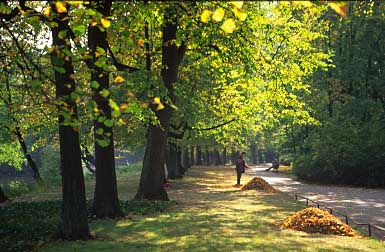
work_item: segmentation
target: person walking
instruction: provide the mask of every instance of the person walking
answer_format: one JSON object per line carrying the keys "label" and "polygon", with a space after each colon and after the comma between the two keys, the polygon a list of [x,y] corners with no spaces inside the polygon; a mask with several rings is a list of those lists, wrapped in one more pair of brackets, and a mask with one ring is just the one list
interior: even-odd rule
{"label": "person walking", "polygon": [[242,174],[243,173],[245,172],[245,168],[250,169],[249,165],[248,167],[245,161],[245,152],[242,152],[240,156],[237,159],[236,163],[236,167],[235,169],[237,173],[237,182],[236,186],[241,186],[240,182]]}

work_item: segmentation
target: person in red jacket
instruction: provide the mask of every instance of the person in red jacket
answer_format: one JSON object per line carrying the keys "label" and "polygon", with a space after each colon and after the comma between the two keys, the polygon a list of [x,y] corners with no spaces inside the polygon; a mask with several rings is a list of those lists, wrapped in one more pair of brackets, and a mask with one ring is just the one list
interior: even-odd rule
{"label": "person in red jacket", "polygon": [[237,159],[236,163],[236,167],[235,169],[237,173],[237,182],[236,186],[240,186],[241,185],[240,182],[242,174],[243,173],[245,172],[245,168],[250,169],[250,167],[246,164],[245,159],[245,152],[242,152],[240,156]]}

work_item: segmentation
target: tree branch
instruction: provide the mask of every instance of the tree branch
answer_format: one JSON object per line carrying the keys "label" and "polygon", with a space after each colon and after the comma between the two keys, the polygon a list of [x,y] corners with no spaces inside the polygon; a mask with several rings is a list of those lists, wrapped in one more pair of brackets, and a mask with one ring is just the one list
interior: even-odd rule
{"label": "tree branch", "polygon": [[181,45],[178,47],[177,60],[177,65],[179,66],[182,61],[187,49],[187,46],[185,41],[183,41]]}
{"label": "tree branch", "polygon": [[117,70],[122,71],[128,70],[129,74],[130,73],[141,70],[141,69],[134,67],[123,64],[117,61],[117,60],[114,55],[108,42],[107,43],[107,47],[112,59],[114,64],[117,69]]}
{"label": "tree branch", "polygon": [[230,120],[226,122],[222,123],[218,125],[206,128],[200,128],[202,129],[189,127],[187,128],[191,130],[203,131],[212,130],[218,128],[219,128],[232,122],[236,120],[237,119],[233,119],[231,120]]}

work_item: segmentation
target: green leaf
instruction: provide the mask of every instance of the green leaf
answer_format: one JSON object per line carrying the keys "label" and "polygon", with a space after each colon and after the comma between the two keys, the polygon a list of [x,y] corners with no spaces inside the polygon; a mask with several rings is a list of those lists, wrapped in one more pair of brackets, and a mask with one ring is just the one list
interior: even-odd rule
{"label": "green leaf", "polygon": [[97,144],[102,147],[106,147],[109,146],[109,140],[107,139],[96,139]]}
{"label": "green leaf", "polygon": [[112,127],[113,125],[113,121],[109,119],[107,119],[102,123],[107,127]]}
{"label": "green leaf", "polygon": [[114,110],[118,110],[119,112],[119,106],[118,105],[114,100],[110,99],[109,98],[109,103],[110,107]]}
{"label": "green leaf", "polygon": [[58,37],[61,39],[64,39],[66,37],[67,31],[68,30],[63,30],[58,33]]}
{"label": "green leaf", "polygon": [[119,117],[121,113],[120,112],[119,110],[115,110],[112,112],[112,116],[116,118],[117,117]]}
{"label": "green leaf", "polygon": [[62,74],[66,73],[65,68],[61,67],[54,66],[54,69],[58,72]]}
{"label": "green leaf", "polygon": [[78,24],[74,26],[73,27],[72,29],[75,35],[80,36],[84,34],[86,29],[85,25],[81,24]]}
{"label": "green leaf", "polygon": [[102,135],[104,132],[105,131],[101,128],[97,128],[99,129],[96,129],[95,133],[99,135]]}
{"label": "green leaf", "polygon": [[108,91],[110,90],[104,89],[99,92],[99,93],[102,97],[107,98],[110,92]]}
{"label": "green leaf", "polygon": [[98,119],[99,124],[100,123],[104,122],[107,118],[106,116],[99,116]]}
{"label": "green leaf", "polygon": [[93,80],[91,83],[91,87],[95,89],[99,88],[100,85],[99,84],[97,81]]}

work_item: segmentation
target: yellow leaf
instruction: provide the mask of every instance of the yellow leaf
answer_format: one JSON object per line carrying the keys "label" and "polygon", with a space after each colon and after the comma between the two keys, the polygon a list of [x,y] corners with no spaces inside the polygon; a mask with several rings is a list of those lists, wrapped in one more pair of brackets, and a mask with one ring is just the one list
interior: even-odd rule
{"label": "yellow leaf", "polygon": [[161,102],[159,97],[154,97],[153,99],[153,103],[156,104],[160,104]]}
{"label": "yellow leaf", "polygon": [[127,110],[128,106],[127,104],[123,103],[122,105],[121,103],[120,110],[123,111]]}
{"label": "yellow leaf", "polygon": [[327,4],[329,5],[329,6],[340,15],[343,17],[346,17],[347,5],[346,3],[339,3],[331,2]]}
{"label": "yellow leaf", "polygon": [[301,2],[304,7],[312,7],[313,5],[314,4],[310,1],[303,1]]}
{"label": "yellow leaf", "polygon": [[50,6],[48,7],[43,11],[43,15],[46,16],[50,16],[52,12],[52,10]]}
{"label": "yellow leaf", "polygon": [[117,76],[114,80],[115,83],[120,83],[124,82],[125,79],[121,76]]}
{"label": "yellow leaf", "polygon": [[227,33],[232,33],[235,29],[236,27],[235,22],[232,18],[228,19],[222,24],[221,29]]}
{"label": "yellow leaf", "polygon": [[60,1],[59,1],[55,3],[55,8],[56,6],[57,13],[63,13],[67,12],[67,9],[64,3]]}
{"label": "yellow leaf", "polygon": [[157,110],[161,110],[165,108],[165,106],[161,103],[159,103],[156,109]]}
{"label": "yellow leaf", "polygon": [[238,11],[238,9],[237,8],[233,8],[232,10],[234,14],[240,21],[244,21],[246,19],[247,15],[245,12]]}
{"label": "yellow leaf", "polygon": [[142,47],[144,43],[144,40],[143,39],[139,39],[137,42],[137,47]]}
{"label": "yellow leaf", "polygon": [[126,123],[124,121],[121,117],[118,121],[118,125],[122,126],[123,125]]}
{"label": "yellow leaf", "polygon": [[50,47],[47,49],[48,53],[52,53],[55,49],[55,47],[53,46],[51,47]]}
{"label": "yellow leaf", "polygon": [[105,28],[111,27],[110,26],[110,21],[108,19],[102,18],[101,21],[101,25]]}
{"label": "yellow leaf", "polygon": [[217,8],[214,13],[213,12],[212,18],[214,21],[219,22],[223,19],[224,15],[224,9],[222,8]]}
{"label": "yellow leaf", "polygon": [[90,24],[91,27],[92,25],[92,27],[97,25],[97,22],[93,20]]}
{"label": "yellow leaf", "polygon": [[207,23],[210,17],[211,13],[210,11],[206,9],[206,10],[203,11],[201,15],[201,21],[205,23]]}
{"label": "yellow leaf", "polygon": [[71,5],[79,6],[84,3],[83,2],[83,1],[69,1],[67,2]]}
{"label": "yellow leaf", "polygon": [[231,5],[232,3],[236,8],[241,9],[243,5],[243,1],[231,1]]}

